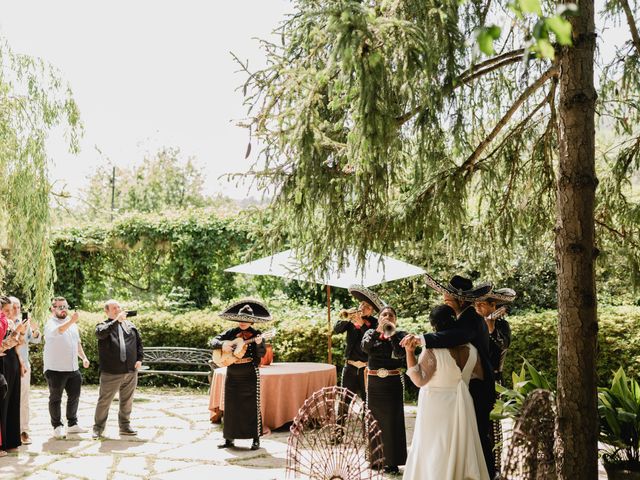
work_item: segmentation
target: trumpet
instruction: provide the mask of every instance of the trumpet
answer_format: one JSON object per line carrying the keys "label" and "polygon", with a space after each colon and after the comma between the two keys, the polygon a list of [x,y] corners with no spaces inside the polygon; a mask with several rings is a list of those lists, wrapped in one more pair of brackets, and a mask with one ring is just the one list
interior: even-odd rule
{"label": "trumpet", "polygon": [[353,319],[359,312],[358,308],[354,307],[355,308],[346,309],[342,309],[339,313],[340,318],[347,319]]}
{"label": "trumpet", "polygon": [[384,323],[384,324],[382,328],[383,332],[386,337],[390,337],[396,334],[396,325],[390,322]]}

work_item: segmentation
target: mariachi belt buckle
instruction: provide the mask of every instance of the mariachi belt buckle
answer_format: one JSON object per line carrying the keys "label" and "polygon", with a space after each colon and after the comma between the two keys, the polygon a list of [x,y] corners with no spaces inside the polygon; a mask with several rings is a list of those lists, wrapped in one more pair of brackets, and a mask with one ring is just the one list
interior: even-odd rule
{"label": "mariachi belt buckle", "polygon": [[379,378],[385,378],[389,375],[389,371],[388,370],[384,368],[379,368],[381,369],[377,369],[377,373],[376,373]]}

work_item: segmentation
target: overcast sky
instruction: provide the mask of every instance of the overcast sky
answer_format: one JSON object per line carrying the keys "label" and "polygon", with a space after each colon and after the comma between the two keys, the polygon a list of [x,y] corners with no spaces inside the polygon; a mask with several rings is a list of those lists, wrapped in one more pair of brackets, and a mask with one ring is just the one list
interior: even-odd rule
{"label": "overcast sky", "polygon": [[62,141],[52,141],[50,151],[55,167],[52,171],[53,179],[67,184],[71,192],[86,184],[86,179],[97,166],[111,161],[120,167],[141,161],[145,153],[155,151],[162,146],[179,147],[185,157],[193,155],[198,165],[204,168],[207,180],[206,194],[222,193],[237,199],[246,197],[248,189],[217,180],[224,173],[246,170],[252,161],[244,159],[248,138],[246,130],[236,126],[234,121],[243,117],[242,94],[235,89],[246,80],[232,59],[231,50],[254,66],[261,65],[262,57],[255,37],[267,38],[291,7],[289,0],[233,0],[229,1],[199,0],[112,0],[101,2],[86,0],[0,0],[0,33],[16,52],[39,57],[55,65],[70,84],[80,110],[85,129],[81,153],[77,156],[68,155]]}

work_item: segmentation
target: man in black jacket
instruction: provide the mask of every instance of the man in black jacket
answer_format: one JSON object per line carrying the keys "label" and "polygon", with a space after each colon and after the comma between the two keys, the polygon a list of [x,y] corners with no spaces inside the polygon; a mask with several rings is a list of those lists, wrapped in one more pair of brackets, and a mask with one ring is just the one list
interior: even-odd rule
{"label": "man in black jacket", "polygon": [[[472,302],[490,293],[492,289],[491,284],[483,284],[474,288],[471,280],[457,275],[452,278],[448,285],[441,284],[427,275],[427,283],[437,291],[443,294],[443,302],[453,308],[457,316],[457,327],[440,332],[427,333],[419,337],[424,348],[451,348],[469,343],[475,346],[481,359],[484,375],[484,379],[472,379],[468,387],[473,400],[480,439],[490,478],[494,478],[496,472],[492,453],[489,428],[490,424],[489,416],[495,402],[495,387],[493,371],[489,355],[489,334],[487,326],[483,318],[475,310]],[[405,340],[400,343],[402,347],[409,340]]]}
{"label": "man in black jacket", "polygon": [[133,396],[138,380],[138,370],[141,366],[143,358],[143,348],[139,332],[133,323],[127,320],[127,312],[122,310],[118,302],[114,300],[108,300],[105,305],[105,312],[108,318],[96,326],[95,333],[98,340],[98,347],[100,378],[99,396],[94,418],[93,435],[94,440],[101,437],[108,417],[109,409],[116,392],[119,396],[119,413],[118,418],[120,435],[136,435],[137,433],[130,425],[130,418],[133,402]]}

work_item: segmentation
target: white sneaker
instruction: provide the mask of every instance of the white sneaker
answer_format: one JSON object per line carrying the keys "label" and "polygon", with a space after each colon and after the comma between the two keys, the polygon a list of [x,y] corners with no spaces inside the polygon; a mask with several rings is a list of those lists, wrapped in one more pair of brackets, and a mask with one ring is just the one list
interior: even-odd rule
{"label": "white sneaker", "polygon": [[77,424],[72,426],[67,427],[67,434],[72,434],[85,433],[89,430],[84,429]]}
{"label": "white sneaker", "polygon": [[59,426],[55,428],[53,434],[54,438],[58,439],[62,439],[66,437],[65,433],[64,432],[64,428],[63,426]]}

